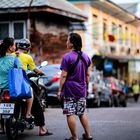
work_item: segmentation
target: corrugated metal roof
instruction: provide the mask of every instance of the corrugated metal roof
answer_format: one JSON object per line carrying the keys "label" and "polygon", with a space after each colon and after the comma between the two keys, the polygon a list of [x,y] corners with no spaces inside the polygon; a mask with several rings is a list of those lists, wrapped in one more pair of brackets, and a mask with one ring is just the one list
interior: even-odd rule
{"label": "corrugated metal roof", "polygon": [[[33,0],[31,7],[39,7],[43,6],[44,8],[44,6],[54,8],[62,11],[66,11],[70,13],[76,14],[77,15],[82,16],[86,18],[86,15],[83,13],[84,12],[69,2],[65,0]],[[1,10],[14,8],[14,9],[17,8],[24,8],[29,7],[30,3],[31,0],[0,0],[0,8]]]}
{"label": "corrugated metal roof", "polygon": [[134,14],[135,15],[137,11],[137,7],[138,3],[123,3],[125,4],[120,4],[118,5],[130,12]]}

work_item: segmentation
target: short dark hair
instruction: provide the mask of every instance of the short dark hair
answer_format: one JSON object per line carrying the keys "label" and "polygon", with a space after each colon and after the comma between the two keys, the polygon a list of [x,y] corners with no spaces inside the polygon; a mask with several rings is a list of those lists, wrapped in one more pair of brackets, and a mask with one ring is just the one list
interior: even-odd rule
{"label": "short dark hair", "polygon": [[73,45],[74,49],[77,51],[81,51],[82,45],[82,41],[81,36],[77,33],[70,33],[69,36],[69,40]]}
{"label": "short dark hair", "polygon": [[6,37],[2,42],[0,45],[0,57],[4,57],[6,55],[6,51],[7,51],[9,47],[14,45],[14,38],[10,37]]}

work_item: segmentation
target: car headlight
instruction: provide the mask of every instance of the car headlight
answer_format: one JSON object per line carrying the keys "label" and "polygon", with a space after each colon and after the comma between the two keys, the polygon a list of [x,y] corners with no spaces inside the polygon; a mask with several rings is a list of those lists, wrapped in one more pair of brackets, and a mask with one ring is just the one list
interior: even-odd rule
{"label": "car headlight", "polygon": [[88,97],[88,99],[93,98],[94,98],[95,95],[93,94],[89,94]]}

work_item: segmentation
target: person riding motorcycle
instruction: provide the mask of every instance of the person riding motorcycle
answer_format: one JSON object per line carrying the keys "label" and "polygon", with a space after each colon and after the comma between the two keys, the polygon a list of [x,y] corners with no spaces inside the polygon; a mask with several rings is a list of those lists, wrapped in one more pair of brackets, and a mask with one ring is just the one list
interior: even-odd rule
{"label": "person riding motorcycle", "polygon": [[[8,84],[8,71],[12,68],[14,68],[14,65],[15,57],[11,55],[15,50],[16,49],[15,42],[14,38],[6,37],[0,45],[0,90],[3,91],[5,89],[9,89]],[[33,120],[31,113],[31,111],[33,100],[33,94],[32,92],[32,97],[27,99],[26,102],[27,100],[27,109],[25,117],[27,121],[28,119],[29,121]],[[17,60],[17,66],[22,68],[22,64],[20,62],[18,58]],[[0,133],[4,133],[4,126],[1,127],[3,127]],[[1,91],[0,93],[1,95]],[[2,123],[1,125],[3,125]]]}
{"label": "person riding motorcycle", "polygon": [[[41,70],[37,68],[33,59],[28,53],[31,48],[31,42],[27,39],[22,39],[20,40],[16,43],[16,45],[17,49],[16,54],[23,65],[23,66],[25,70],[29,70],[33,71],[39,75],[45,75]],[[48,131],[48,130],[45,126],[45,119],[42,108],[41,107],[35,94],[34,92],[34,99],[32,109],[32,114],[34,115],[35,119],[35,123],[38,127],[39,125],[39,135],[41,136],[48,135],[52,135],[52,133]]]}
{"label": "person riding motorcycle", "polygon": [[16,46],[18,50],[17,49],[16,54],[20,60],[23,65],[23,67],[25,70],[29,70],[33,71],[38,74],[41,75],[41,74],[44,75],[44,74],[41,70],[37,68],[33,59],[31,55],[28,54],[28,52],[29,52],[31,48],[31,44],[29,40],[27,39],[23,39],[19,40],[16,44]]}

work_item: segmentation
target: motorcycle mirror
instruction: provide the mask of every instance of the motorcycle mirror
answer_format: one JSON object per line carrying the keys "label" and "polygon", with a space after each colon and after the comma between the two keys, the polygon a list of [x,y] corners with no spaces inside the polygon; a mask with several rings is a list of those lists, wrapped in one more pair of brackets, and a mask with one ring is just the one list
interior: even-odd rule
{"label": "motorcycle mirror", "polygon": [[48,61],[44,61],[41,63],[41,67],[44,66],[46,66],[48,63]]}

